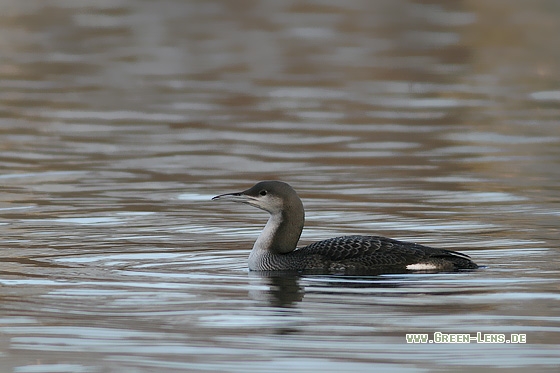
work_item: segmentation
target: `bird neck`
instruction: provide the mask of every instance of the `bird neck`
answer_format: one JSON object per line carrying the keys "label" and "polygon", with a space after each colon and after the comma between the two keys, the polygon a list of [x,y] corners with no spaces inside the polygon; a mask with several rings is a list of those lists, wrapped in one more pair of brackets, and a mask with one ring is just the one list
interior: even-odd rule
{"label": "bird neck", "polygon": [[267,257],[289,253],[295,250],[304,226],[304,213],[303,206],[299,200],[299,203],[284,211],[271,215],[266,225],[254,245],[249,260],[249,265],[250,269],[260,269],[262,263]]}

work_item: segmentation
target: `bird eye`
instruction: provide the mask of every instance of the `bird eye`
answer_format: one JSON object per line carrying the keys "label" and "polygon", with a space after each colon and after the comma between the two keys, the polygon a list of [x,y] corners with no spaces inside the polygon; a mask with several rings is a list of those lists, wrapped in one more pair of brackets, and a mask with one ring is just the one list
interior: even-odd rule
{"label": "bird eye", "polygon": [[266,190],[262,190],[258,193],[262,196],[266,196],[267,195],[267,191]]}

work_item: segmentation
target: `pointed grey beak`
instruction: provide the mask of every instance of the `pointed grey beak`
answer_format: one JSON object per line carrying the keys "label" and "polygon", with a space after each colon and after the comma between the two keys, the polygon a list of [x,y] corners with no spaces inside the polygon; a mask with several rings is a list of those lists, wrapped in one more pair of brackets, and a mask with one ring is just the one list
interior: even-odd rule
{"label": "pointed grey beak", "polygon": [[228,193],[220,195],[219,195],[212,198],[212,200],[225,199],[230,200],[239,199],[237,198],[241,197],[241,193]]}
{"label": "pointed grey beak", "polygon": [[234,202],[248,204],[254,206],[259,207],[256,203],[256,198],[248,195],[243,192],[240,192],[236,193],[228,193],[216,196],[211,199],[214,200],[221,200]]}
{"label": "pointed grey beak", "polygon": [[245,195],[240,192],[236,193],[228,193],[216,196],[211,199],[214,200],[226,200],[236,202],[245,203],[249,200],[249,196]]}

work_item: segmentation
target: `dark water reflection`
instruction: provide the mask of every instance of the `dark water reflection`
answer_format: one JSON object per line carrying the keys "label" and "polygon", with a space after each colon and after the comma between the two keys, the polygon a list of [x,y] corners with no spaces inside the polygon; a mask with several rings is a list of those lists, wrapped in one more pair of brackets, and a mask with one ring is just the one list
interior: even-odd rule
{"label": "dark water reflection", "polygon": [[[556,371],[559,364],[559,309],[560,144],[560,51],[553,36],[560,33],[557,1],[370,1],[320,2],[136,1],[86,2],[43,0],[0,3],[0,371],[24,373],[50,372],[319,371]],[[487,268],[475,272],[357,277],[323,276],[263,276],[246,271],[248,252],[267,215],[244,207],[212,203],[209,198],[270,178],[287,180],[299,191],[308,212],[302,244],[342,234],[379,234],[465,252]],[[525,333],[527,344],[406,344],[406,333]]]}

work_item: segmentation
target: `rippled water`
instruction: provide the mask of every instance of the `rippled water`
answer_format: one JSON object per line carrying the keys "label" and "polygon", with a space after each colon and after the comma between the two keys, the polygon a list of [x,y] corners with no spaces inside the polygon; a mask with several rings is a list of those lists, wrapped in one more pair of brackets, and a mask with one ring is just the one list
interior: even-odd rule
{"label": "rippled water", "polygon": [[[556,371],[560,363],[560,272],[558,264],[560,213],[560,51],[552,37],[560,33],[560,8],[555,1],[522,2],[372,1],[321,2],[131,1],[81,2],[58,0],[0,2],[0,311],[0,365],[3,372],[226,372],[403,371]],[[346,277],[335,276],[265,277],[247,271],[247,255],[268,216],[248,207],[209,201],[213,195],[242,190],[262,179],[288,180],[303,198],[307,214],[302,244],[342,234],[377,234],[465,252],[485,268],[474,272]],[[527,344],[406,344],[406,333],[526,333]]]}

